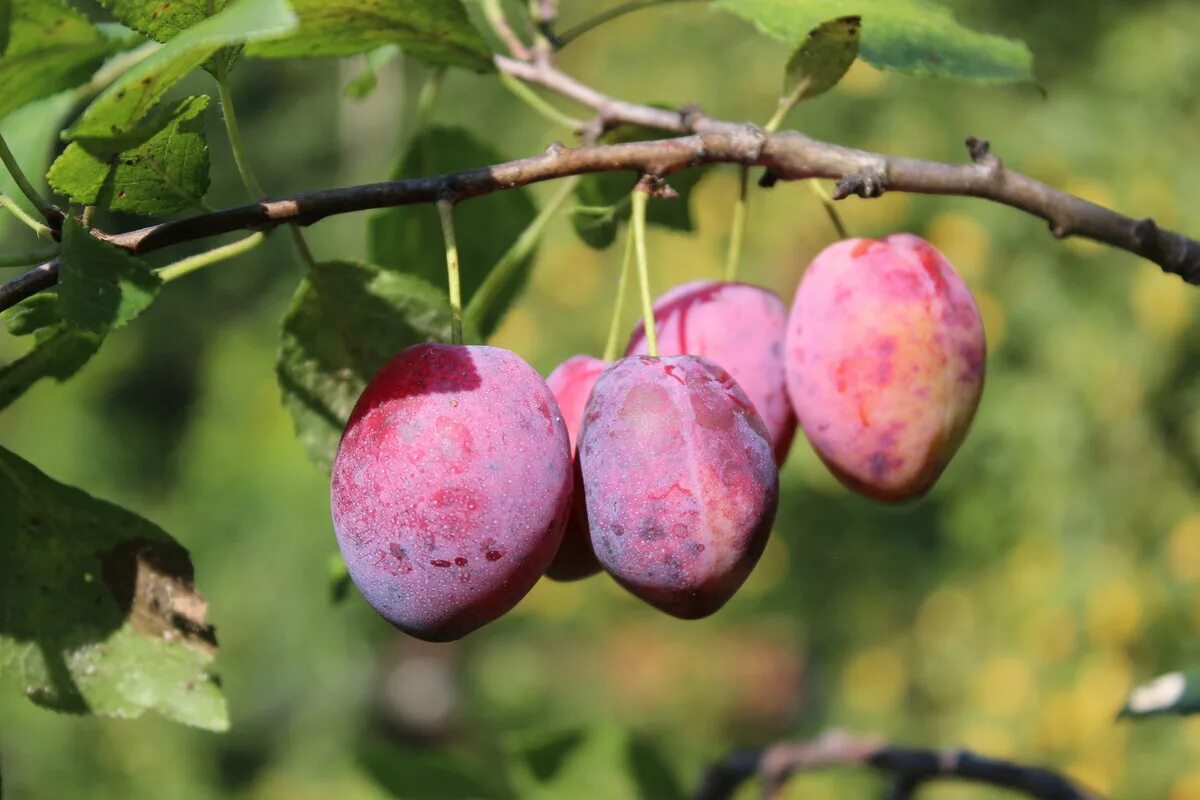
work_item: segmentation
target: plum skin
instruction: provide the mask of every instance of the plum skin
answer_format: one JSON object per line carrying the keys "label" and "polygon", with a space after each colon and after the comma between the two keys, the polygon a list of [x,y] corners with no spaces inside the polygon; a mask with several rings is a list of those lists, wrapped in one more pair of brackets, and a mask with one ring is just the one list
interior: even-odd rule
{"label": "plum skin", "polygon": [[404,632],[427,641],[450,641],[464,635],[510,610],[540,578],[560,545],[572,494],[570,445],[565,427],[550,389],[530,366],[508,350],[484,346],[421,344],[404,349],[375,375],[356,403],[339,446],[331,477],[331,510],[337,539],[352,580],[375,611]]}
{"label": "plum skin", "polygon": [[568,521],[561,546],[546,573],[551,579],[562,581],[578,580],[599,572],[601,568],[591,546],[582,474],[576,449],[578,433],[589,396],[597,379],[609,367],[609,362],[583,354],[573,356],[556,367],[545,380],[557,402],[569,436],[573,461],[574,489]]}
{"label": "plum skin", "polygon": [[[765,288],[745,283],[696,280],[674,287],[654,301],[654,312],[659,355],[698,355],[716,363],[728,371],[753,402],[768,430],[778,465],[783,463],[791,447],[797,423],[787,392],[784,359],[784,343],[787,326],[787,308],[779,297]],[[644,324],[639,324],[631,336],[625,355],[643,355],[648,352]]]}
{"label": "plum skin", "polygon": [[826,249],[813,260],[796,292],[786,341],[788,388],[801,425],[818,455],[847,487],[883,502],[903,502],[921,497],[931,489],[965,437],[981,397],[986,363],[986,343],[980,314],[969,289],[941,253],[918,236],[897,233],[882,240],[848,239]]}
{"label": "plum skin", "polygon": [[745,393],[723,368],[696,356],[636,357],[622,359],[599,377],[588,402],[578,443],[593,550],[605,570],[630,591],[665,612],[691,620],[714,613],[737,591],[761,556],[774,519],[778,498],[778,473],[766,428]]}

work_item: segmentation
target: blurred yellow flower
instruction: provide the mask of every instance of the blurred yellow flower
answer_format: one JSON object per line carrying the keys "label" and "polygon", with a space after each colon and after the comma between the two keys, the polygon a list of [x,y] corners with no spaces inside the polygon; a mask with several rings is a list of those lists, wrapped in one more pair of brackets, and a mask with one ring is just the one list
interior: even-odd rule
{"label": "blurred yellow flower", "polygon": [[997,717],[1011,717],[1021,711],[1030,697],[1034,682],[1032,671],[1027,663],[1014,657],[997,657],[987,661],[978,672],[975,679],[975,703],[984,713]]}
{"label": "blurred yellow flower", "polygon": [[858,713],[881,714],[896,708],[906,687],[908,678],[904,662],[894,648],[887,647],[874,647],[859,652],[850,661],[842,674],[842,695],[847,706]]}
{"label": "blurred yellow flower", "polygon": [[1166,540],[1164,558],[1167,568],[1176,579],[1183,582],[1193,582],[1200,579],[1200,512],[1183,517],[1175,524]]}
{"label": "blurred yellow flower", "polygon": [[975,218],[965,213],[954,211],[946,211],[931,219],[926,232],[926,238],[947,257],[962,277],[970,284],[978,283],[988,273],[989,241],[988,234]]}
{"label": "blurred yellow flower", "polygon": [[1158,341],[1169,341],[1178,337],[1193,320],[1195,304],[1194,289],[1176,276],[1167,274],[1153,264],[1139,263],[1132,276],[1129,297],[1137,328]]}
{"label": "blurred yellow flower", "polygon": [[1123,578],[1117,578],[1089,592],[1086,602],[1086,623],[1089,636],[1095,643],[1120,648],[1130,643],[1137,636],[1143,615],[1143,604],[1137,589],[1131,582]]}

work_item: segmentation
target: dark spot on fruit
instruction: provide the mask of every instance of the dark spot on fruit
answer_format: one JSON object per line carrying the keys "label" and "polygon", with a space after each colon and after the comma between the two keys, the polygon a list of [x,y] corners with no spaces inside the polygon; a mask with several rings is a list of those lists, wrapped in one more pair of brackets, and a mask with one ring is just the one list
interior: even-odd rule
{"label": "dark spot on fruit", "polygon": [[460,556],[455,558],[454,561],[455,565],[462,567],[468,565],[468,559]]}
{"label": "dark spot on fruit", "polygon": [[498,560],[502,557],[503,553],[497,550],[489,550],[485,552],[485,557],[489,562],[493,562]]}
{"label": "dark spot on fruit", "polygon": [[451,566],[451,561],[439,559],[430,561],[430,564],[435,567],[442,568],[447,568]]}

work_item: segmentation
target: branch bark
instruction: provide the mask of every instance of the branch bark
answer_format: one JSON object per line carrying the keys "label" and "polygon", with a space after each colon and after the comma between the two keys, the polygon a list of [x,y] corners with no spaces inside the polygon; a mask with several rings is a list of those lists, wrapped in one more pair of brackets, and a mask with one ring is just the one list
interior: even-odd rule
{"label": "branch bark", "polygon": [[771,798],[778,796],[787,780],[795,773],[834,766],[867,766],[885,774],[890,780],[885,800],[908,800],[926,782],[943,779],[955,779],[980,783],[1016,791],[1038,800],[1099,800],[1099,796],[1091,793],[1051,770],[981,756],[965,750],[940,751],[889,745],[874,739],[853,736],[842,731],[830,731],[811,741],[779,744],[765,749],[736,751],[710,768],[705,774],[695,795],[696,800],[730,800],[744,783],[757,776],[762,780],[764,797]]}
{"label": "branch bark", "polygon": [[[772,180],[836,179],[835,197],[877,197],[888,191],[977,197],[1008,205],[1045,220],[1056,237],[1077,236],[1092,239],[1146,258],[1191,284],[1200,284],[1200,241],[1159,227],[1152,219],[1135,219],[1058,190],[1005,167],[982,139],[967,139],[971,162],[952,164],[889,156],[821,141],[792,130],[770,134],[756,126],[712,119],[693,106],[674,111],[625,102],[602,93],[561,72],[548,57],[519,60],[497,55],[496,67],[519,79],[550,90],[592,109],[597,117],[591,129],[582,131],[586,139],[617,124],[635,124],[684,135],[674,139],[568,148],[556,143],[539,156],[461,172],[314,192],[208,213],[117,234],[93,231],[97,237],[136,254],[242,230],[266,231],[287,222],[307,226],[331,215],[447,199],[458,202],[489,193],[548,180],[596,172],[629,171],[631,188],[639,176],[666,177],[675,172],[708,164],[723,163],[765,167]],[[0,311],[57,282],[57,263],[50,262],[0,287]]]}

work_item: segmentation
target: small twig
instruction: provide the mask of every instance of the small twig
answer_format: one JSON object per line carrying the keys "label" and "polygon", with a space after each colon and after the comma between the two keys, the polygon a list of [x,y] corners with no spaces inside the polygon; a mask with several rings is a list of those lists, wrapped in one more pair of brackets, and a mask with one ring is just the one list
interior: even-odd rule
{"label": "small twig", "polygon": [[799,772],[836,766],[866,766],[885,774],[890,781],[887,797],[891,800],[906,800],[925,783],[941,779],[955,779],[985,784],[1019,792],[1037,800],[1100,800],[1097,796],[1048,769],[980,756],[965,750],[947,751],[892,746],[875,739],[854,736],[840,731],[830,731],[811,741],[781,744],[761,750],[739,749],[707,770],[695,794],[696,800],[730,800],[742,785],[756,776],[761,779],[765,797],[774,797],[790,777]]}
{"label": "small twig", "polygon": [[579,37],[601,25],[626,14],[654,6],[682,2],[695,2],[699,0],[627,0],[627,2],[600,13],[573,26],[555,37],[556,46],[561,49]]}
{"label": "small twig", "polygon": [[8,211],[22,223],[31,229],[39,238],[48,239],[54,239],[56,233],[54,229],[40,222],[27,213],[16,201],[4,194],[0,194],[0,208]]}
{"label": "small twig", "polygon": [[0,135],[0,161],[7,170],[19,189],[52,228],[60,228],[63,221],[63,212],[40,195],[22,170],[3,135]]}
{"label": "small twig", "polygon": [[[974,163],[951,164],[888,156],[815,140],[792,130],[769,135],[756,126],[714,120],[693,107],[673,111],[616,100],[568,76],[547,60],[531,63],[495,56],[498,70],[551,90],[594,110],[597,120],[585,131],[591,133],[619,124],[635,124],[687,135],[674,139],[572,148],[552,148],[539,156],[456,173],[320,191],[218,211],[114,235],[94,230],[93,235],[137,254],[239,230],[264,230],[287,223],[307,226],[334,214],[418,203],[433,203],[448,196],[457,202],[488,193],[567,176],[598,172],[628,171],[661,176],[705,164],[725,163],[765,167],[771,180],[835,179],[835,200],[854,194],[870,198],[888,191],[976,197],[1007,205],[1048,221],[1055,236],[1080,236],[1136,254],[1193,284],[1200,284],[1200,242],[1179,233],[1160,228],[1152,219],[1135,219],[1069,194],[1004,167],[979,140],[969,140]],[[43,272],[34,281],[18,278],[14,286],[0,287],[0,311],[48,285]]]}
{"label": "small twig", "polygon": [[242,239],[220,247],[215,248],[181,260],[160,269],[156,274],[165,284],[208,266],[232,259],[257,247],[265,238],[265,234],[257,232]]}
{"label": "small twig", "polygon": [[483,0],[483,12],[490,26],[514,58],[525,61],[530,60],[531,56],[530,52],[517,36],[511,27],[501,5],[499,0]]}

